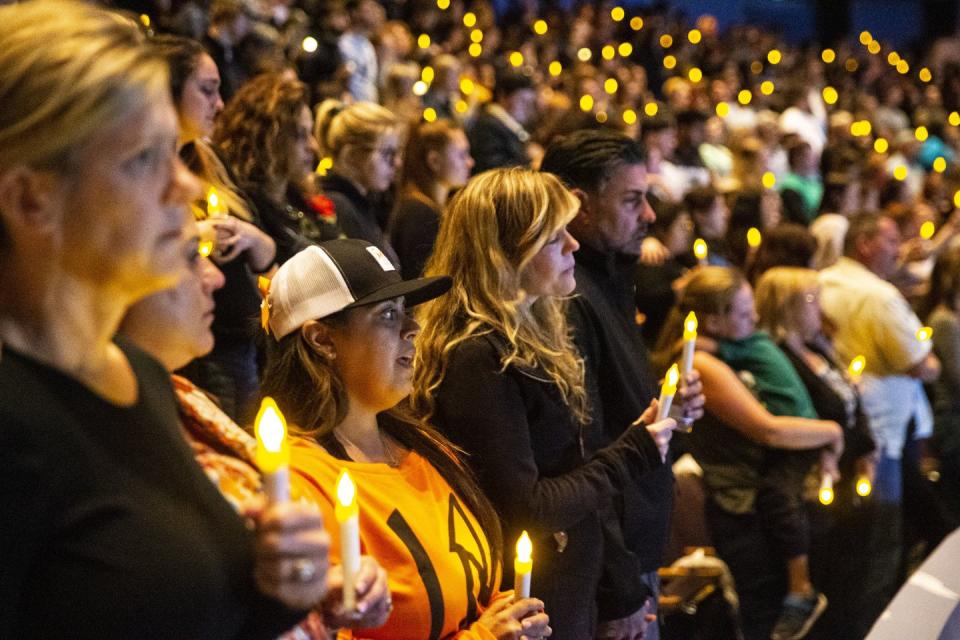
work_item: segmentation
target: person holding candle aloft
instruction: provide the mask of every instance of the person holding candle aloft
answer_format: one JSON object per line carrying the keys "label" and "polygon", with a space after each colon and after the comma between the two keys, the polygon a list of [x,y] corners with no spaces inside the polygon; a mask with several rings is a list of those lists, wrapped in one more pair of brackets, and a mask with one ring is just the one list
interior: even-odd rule
{"label": "person holding candle aloft", "polygon": [[719,555],[730,565],[742,603],[741,609],[746,637],[780,640],[803,637],[826,606],[826,599],[812,587],[808,567],[809,527],[802,501],[802,482],[806,472],[822,453],[832,474],[843,447],[842,431],[836,422],[818,419],[807,391],[786,357],[765,333],[757,332],[752,290],[738,271],[722,267],[702,267],[689,279],[660,336],[654,362],[665,368],[679,355],[684,320],[692,310],[698,318],[698,348],[694,355],[694,367],[701,373],[707,413],[689,435],[689,449],[702,468],[708,496],[706,516]]}
{"label": "person holding candle aloft", "polygon": [[262,390],[284,408],[291,433],[297,436],[291,446],[291,484],[321,506],[334,538],[333,556],[340,559],[357,531],[364,551],[378,559],[388,571],[393,610],[384,627],[353,631],[354,638],[411,638],[440,637],[513,639],[551,635],[542,601],[532,597],[513,602],[510,593],[499,592],[502,552],[498,518],[447,440],[397,406],[410,392],[415,354],[413,341],[419,330],[406,308],[442,294],[449,288],[449,278],[435,277],[404,281],[396,268],[377,246],[358,239],[329,241],[295,255],[276,272],[266,298],[268,355]]}
{"label": "person holding candle aloft", "polygon": [[[180,425],[197,461],[217,488],[235,510],[249,518],[262,511],[265,501],[289,501],[289,446],[283,446],[283,428],[272,437],[255,438],[235,424],[206,393],[181,376],[172,374],[177,400]],[[120,334],[156,358],[169,371],[180,370],[187,363],[209,352],[213,344],[210,317],[214,304],[212,293],[224,283],[222,274],[202,253],[198,255],[196,229],[191,221],[185,251],[190,254],[190,273],[177,287],[148,297],[133,305],[127,312],[120,326]],[[326,594],[314,607],[320,615],[312,614],[297,626],[295,633],[320,640],[327,638],[326,626],[377,626],[386,620],[388,595],[385,573],[371,557],[363,557],[357,585],[367,610],[360,617],[342,607],[343,568],[314,562],[306,557],[279,558],[278,571],[263,572],[262,579],[274,580],[278,577],[298,583],[319,581],[327,585]],[[283,422],[282,413],[274,401],[269,400],[263,403],[256,422],[256,432],[275,429]],[[296,501],[302,497],[298,493],[292,496]]]}
{"label": "person holding candle aloft", "polygon": [[[578,210],[578,200],[553,175],[518,168],[492,170],[473,178],[452,200],[443,217],[435,251],[427,266],[427,274],[450,273],[454,281],[452,295],[426,303],[420,316],[424,327],[417,343],[419,363],[415,373],[414,408],[466,451],[471,467],[504,521],[505,540],[516,540],[523,529],[529,532],[537,557],[530,591],[545,602],[558,638],[592,638],[596,632],[598,589],[606,560],[607,540],[622,536],[619,520],[611,505],[620,498],[622,488],[662,465],[658,443],[664,452],[675,421],[655,422],[656,402],[641,417],[641,422],[605,448],[596,445],[602,439],[600,423],[591,421],[583,363],[571,339],[565,315],[566,300],[575,285],[573,252],[578,246],[565,227]],[[633,578],[623,580],[641,607],[650,592]]]}
{"label": "person holding candle aloft", "polygon": [[856,386],[846,374],[844,365],[838,362],[833,346],[823,334],[819,301],[820,289],[816,272],[810,269],[776,267],[764,272],[757,284],[757,308],[760,327],[776,341],[795,369],[808,392],[819,417],[836,421],[844,430],[844,451],[838,463],[840,479],[833,488],[835,499],[832,508],[807,507],[811,523],[811,544],[810,563],[812,579],[830,600],[830,606],[816,628],[826,637],[847,638],[863,635],[858,628],[872,623],[872,619],[864,619],[866,591],[861,586],[871,558],[860,550],[868,534],[865,515],[874,505],[856,492],[858,483],[873,483],[876,449]]}
{"label": "person holding candle aloft", "polygon": [[167,373],[149,355],[114,334],[129,305],[176,283],[188,273],[181,235],[189,202],[199,195],[198,185],[176,156],[177,125],[164,63],[144,41],[134,22],[93,5],[60,1],[33,1],[0,8],[0,227],[0,266],[9,280],[0,294],[0,541],[0,637],[118,638],[136,636],[227,638],[273,638],[301,618],[304,599],[318,599],[326,584],[278,578],[258,585],[253,573],[278,567],[282,548],[321,567],[327,554],[318,517],[297,507],[266,509],[255,535],[205,478],[178,430],[174,397]]}

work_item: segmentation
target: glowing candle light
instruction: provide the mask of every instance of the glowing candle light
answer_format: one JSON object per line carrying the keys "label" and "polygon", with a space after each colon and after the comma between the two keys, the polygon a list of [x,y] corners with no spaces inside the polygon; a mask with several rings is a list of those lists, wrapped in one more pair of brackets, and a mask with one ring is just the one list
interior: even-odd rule
{"label": "glowing candle light", "polygon": [[831,105],[835,104],[838,100],[839,96],[837,90],[831,86],[826,86],[822,91],[823,100],[826,104]]}
{"label": "glowing candle light", "polygon": [[830,64],[834,62],[836,58],[836,52],[832,49],[828,48],[822,52],[821,57],[824,63]]}
{"label": "glowing candle light", "polygon": [[942,173],[946,170],[947,164],[946,159],[940,155],[939,157],[935,158],[932,164],[933,170],[938,173]]}
{"label": "glowing candle light", "polygon": [[610,13],[611,19],[615,22],[619,22],[623,20],[625,16],[625,10],[621,7],[617,6],[612,8]]}
{"label": "glowing candle light", "polygon": [[951,126],[960,126],[960,112],[955,111],[950,113],[948,117],[948,121]]}
{"label": "glowing candle light", "polygon": [[435,109],[431,107],[427,107],[423,112],[422,116],[424,121],[428,122],[432,122],[437,121],[438,115]]}
{"label": "glowing candle light", "polygon": [[686,317],[684,321],[683,344],[683,348],[681,362],[681,370],[683,375],[689,374],[693,367],[693,361],[697,336],[698,325],[698,321],[695,314],[692,310]]}
{"label": "glowing candle light", "polygon": [[647,102],[644,107],[644,113],[649,117],[656,116],[659,110],[659,105],[655,102]]}
{"label": "glowing candle light", "polygon": [[771,189],[776,185],[776,177],[774,173],[770,171],[765,171],[761,178],[761,182],[764,188]]}
{"label": "glowing candle light", "polygon": [[356,497],[356,488],[347,471],[343,470],[340,475],[337,485],[337,502],[335,506],[335,517],[339,525],[341,556],[341,561],[343,569],[343,607],[345,611],[352,612],[356,607],[356,575],[360,567],[359,512]]}
{"label": "glowing candle light", "polygon": [[256,461],[263,476],[263,485],[269,501],[273,503],[285,502],[289,500],[289,483],[288,470],[290,455],[289,445],[286,435],[287,430],[285,419],[273,399],[265,396],[255,420],[255,431],[257,440]]}
{"label": "glowing candle light", "polygon": [[592,57],[592,53],[590,49],[586,47],[583,47],[578,50],[577,56],[580,61],[585,62],[589,61]]}
{"label": "glowing candle light", "polygon": [[857,481],[855,487],[856,492],[860,497],[865,497],[869,496],[872,491],[872,485],[869,479],[865,476],[860,476]]}
{"label": "glowing candle light", "polygon": [[430,47],[431,43],[431,39],[429,35],[425,33],[421,33],[418,37],[417,41],[418,47],[422,49],[426,49]]}
{"label": "glowing candle light", "polygon": [[622,115],[623,120],[625,124],[631,125],[637,122],[638,117],[636,112],[631,109],[626,109]]}
{"label": "glowing candle light", "polygon": [[915,137],[918,141],[923,142],[927,140],[929,136],[928,129],[924,126],[920,125],[915,130]]}
{"label": "glowing candle light", "polygon": [[539,19],[534,23],[533,28],[534,32],[538,35],[543,35],[547,33],[548,29],[548,25],[545,20]]}
{"label": "glowing candle light", "polygon": [[466,12],[463,17],[462,21],[465,27],[472,28],[476,25],[477,21],[477,17],[475,13],[471,12]]}
{"label": "glowing candle light", "polygon": [[677,390],[677,386],[680,378],[680,374],[678,366],[675,362],[668,371],[663,384],[659,398],[657,417],[656,420],[659,421],[666,418],[671,408],[672,402]]}
{"label": "glowing candle light", "polygon": [[762,82],[760,86],[760,90],[762,94],[768,96],[772,94],[775,90],[775,84],[771,81],[767,80]]}
{"label": "glowing candle light", "polygon": [[592,96],[588,94],[586,94],[580,97],[579,103],[580,109],[584,112],[588,112],[592,110],[594,105],[594,100]]}
{"label": "glowing candle light", "polygon": [[776,65],[780,63],[782,59],[782,55],[780,51],[775,48],[768,53],[767,57],[769,64]]}
{"label": "glowing candle light", "polygon": [[833,502],[834,498],[833,479],[831,475],[827,473],[823,473],[821,477],[821,483],[819,491],[819,501],[824,505],[829,505]]}
{"label": "glowing candle light", "polygon": [[746,236],[746,240],[749,248],[756,250],[760,247],[762,240],[762,235],[760,231],[755,227],[750,227],[747,232]]}
{"label": "glowing candle light", "polygon": [[730,109],[730,105],[726,102],[720,102],[715,106],[715,111],[718,117],[724,118],[729,115]]}
{"label": "glowing candle light", "polygon": [[532,570],[532,543],[526,530],[524,530],[517,542],[516,547],[516,555],[514,565],[514,571],[515,575],[514,584],[514,599],[517,600],[530,597],[530,590]]}
{"label": "glowing candle light", "polygon": [[222,218],[227,216],[227,211],[216,189],[211,186],[207,193],[207,216],[210,218]]}
{"label": "glowing candle light", "polygon": [[514,67],[519,67],[523,65],[524,61],[524,57],[522,53],[518,51],[515,51],[509,54],[509,60],[510,64]]}
{"label": "glowing candle light", "polygon": [[688,39],[691,44],[697,44],[701,42],[702,38],[702,34],[700,30],[696,29],[693,29],[688,32]]}
{"label": "glowing candle light", "polygon": [[875,151],[882,154],[887,152],[889,145],[888,141],[884,138],[881,137],[876,139],[873,146]]}
{"label": "glowing candle light", "polygon": [[306,36],[303,40],[301,45],[303,50],[308,53],[312,53],[317,51],[319,42],[315,38],[311,36]]}
{"label": "glowing candle light", "polygon": [[698,67],[694,67],[689,70],[688,75],[689,80],[694,83],[699,83],[703,77],[703,73]]}
{"label": "glowing candle light", "polygon": [[866,360],[864,356],[858,354],[851,362],[848,368],[848,372],[852,381],[855,383],[859,382],[866,366]]}
{"label": "glowing candle light", "polygon": [[923,342],[929,341],[933,335],[933,331],[932,327],[927,326],[923,326],[918,329],[916,333],[916,337],[918,341]]}
{"label": "glowing candle light", "polygon": [[693,251],[694,255],[697,259],[700,266],[706,266],[708,257],[708,249],[706,241],[701,238],[697,238],[693,244]]}
{"label": "glowing candle light", "polygon": [[920,237],[925,240],[931,239],[934,235],[936,230],[935,223],[931,221],[925,221],[921,226],[919,232]]}
{"label": "glowing candle light", "polygon": [[739,103],[745,106],[751,103],[752,97],[752,92],[746,89],[742,89],[738,94],[737,98]]}

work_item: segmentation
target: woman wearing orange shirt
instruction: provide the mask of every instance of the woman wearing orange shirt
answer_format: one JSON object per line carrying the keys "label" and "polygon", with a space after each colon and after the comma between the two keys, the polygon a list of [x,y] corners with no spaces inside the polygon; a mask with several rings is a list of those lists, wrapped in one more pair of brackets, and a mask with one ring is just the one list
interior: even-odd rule
{"label": "woman wearing orange shirt", "polygon": [[[530,598],[513,601],[510,593],[500,593],[500,525],[495,513],[457,457],[452,446],[430,427],[409,418],[396,407],[411,391],[414,354],[413,340],[420,328],[406,312],[406,308],[442,294],[451,286],[447,276],[404,281],[390,260],[375,246],[360,239],[330,241],[304,250],[282,266],[273,279],[265,302],[265,321],[269,332],[268,361],[262,384],[262,393],[272,396],[286,414],[292,431],[302,436],[292,446],[292,485],[318,502],[332,523],[337,479],[342,469],[348,470],[356,485],[361,545],[365,553],[374,556],[387,571],[395,609],[385,625],[375,630],[353,631],[354,638],[509,638],[549,636],[551,632],[542,602]],[[334,529],[332,550],[339,550],[338,532]]]}

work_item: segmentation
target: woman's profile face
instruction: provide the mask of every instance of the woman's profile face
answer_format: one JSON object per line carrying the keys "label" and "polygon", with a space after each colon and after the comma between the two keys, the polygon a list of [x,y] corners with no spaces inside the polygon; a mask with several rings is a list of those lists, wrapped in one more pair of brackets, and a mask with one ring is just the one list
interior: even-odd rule
{"label": "woman's profile face", "polygon": [[461,130],[454,130],[442,155],[441,162],[441,173],[439,177],[443,183],[452,188],[462,187],[469,180],[471,170],[474,165],[474,161],[470,153],[470,146],[465,133]]}
{"label": "woman's profile face", "polygon": [[189,218],[188,203],[200,195],[199,184],[182,163],[177,153],[177,117],[168,95],[161,99],[145,100],[143,105],[117,121],[115,125],[99,131],[78,154],[73,166],[62,179],[62,245],[59,249],[66,267],[78,278],[117,293],[142,296],[173,285],[184,274],[187,265],[182,248],[182,228]]}
{"label": "woman's profile face", "polygon": [[368,191],[375,192],[383,192],[388,190],[392,184],[401,165],[401,158],[399,146],[399,136],[395,133],[388,133],[380,137],[376,147],[367,150],[367,154],[363,166],[362,175],[353,177],[361,182]]}
{"label": "woman's profile face", "polygon": [[330,324],[330,336],[334,346],[335,357],[333,363],[345,385],[351,403],[359,403],[366,408],[379,412],[393,407],[411,392],[415,349],[413,341],[419,331],[419,326],[406,312],[403,297],[349,310],[344,324]]}
{"label": "woman's profile face", "polygon": [[748,337],[755,332],[758,318],[755,309],[753,292],[749,284],[744,283],[738,290],[731,301],[730,310],[722,317],[720,334],[715,337],[731,340],[740,340]]}
{"label": "woman's profile face", "polygon": [[189,266],[186,276],[176,286],[143,299],[130,308],[124,321],[124,332],[135,340],[142,336],[142,344],[166,365],[178,369],[194,359],[205,355],[213,349],[214,339],[211,327],[214,317],[214,292],[222,287],[225,281],[222,272],[206,257],[200,256],[195,224],[191,221],[185,231],[184,255]]}
{"label": "woman's profile face", "polygon": [[208,54],[204,53],[199,56],[196,70],[185,81],[178,109],[183,139],[190,140],[201,138],[207,138],[212,135],[215,119],[224,106],[220,93],[221,78],[216,64]]}
{"label": "woman's profile face", "polygon": [[579,248],[579,244],[564,226],[553,234],[523,269],[520,279],[522,288],[531,302],[542,296],[566,296],[573,292],[576,285],[574,273],[575,263],[573,253]]}
{"label": "woman's profile face", "polygon": [[317,157],[319,153],[319,147],[313,134],[313,117],[309,108],[304,104],[298,114],[297,119],[294,125],[295,129],[294,136],[289,153],[289,163],[290,173],[287,177],[290,182],[298,182],[313,171],[317,163]]}

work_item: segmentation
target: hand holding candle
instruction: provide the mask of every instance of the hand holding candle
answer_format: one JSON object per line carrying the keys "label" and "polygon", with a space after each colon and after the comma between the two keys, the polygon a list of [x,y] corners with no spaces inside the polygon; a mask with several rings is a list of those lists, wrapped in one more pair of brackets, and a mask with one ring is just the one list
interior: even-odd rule
{"label": "hand holding candle", "polygon": [[263,476],[263,485],[269,501],[274,503],[289,501],[289,482],[288,471],[290,452],[286,436],[286,424],[283,416],[273,399],[269,397],[264,397],[255,421],[255,430],[257,441],[256,462]]}
{"label": "hand holding candle", "polygon": [[345,613],[352,612],[356,606],[356,578],[360,567],[359,512],[356,497],[356,488],[347,471],[343,470],[340,475],[337,485],[337,501],[335,507],[335,517],[339,525],[341,560],[343,572],[343,608]]}
{"label": "hand holding candle", "polygon": [[532,570],[532,543],[527,532],[524,529],[516,545],[516,555],[514,565],[515,580],[514,581],[514,600],[524,599],[530,597],[530,589]]}

